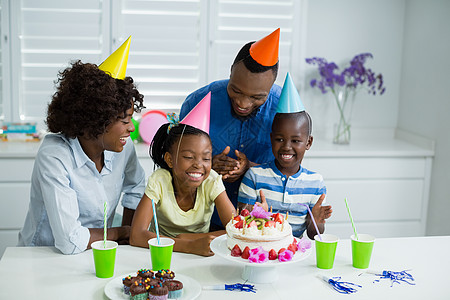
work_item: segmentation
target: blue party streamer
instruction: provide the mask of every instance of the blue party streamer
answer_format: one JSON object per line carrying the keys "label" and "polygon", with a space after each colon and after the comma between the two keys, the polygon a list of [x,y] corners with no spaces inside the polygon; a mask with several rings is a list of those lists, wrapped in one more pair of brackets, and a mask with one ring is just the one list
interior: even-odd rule
{"label": "blue party streamer", "polygon": [[240,291],[251,292],[256,293],[256,289],[255,291],[254,286],[255,285],[245,284],[235,283],[237,284],[229,285],[225,284],[225,290],[236,290]]}
{"label": "blue party streamer", "polygon": [[235,284],[228,285],[226,284],[212,285],[208,286],[203,286],[203,289],[206,290],[221,290],[238,291],[251,292],[256,293],[256,288],[255,290],[254,285],[246,284],[247,283],[241,284],[242,283],[237,283]]}
{"label": "blue party streamer", "polygon": [[401,284],[401,282],[404,282],[410,285],[415,285],[415,281],[413,277],[410,273],[406,272],[410,270],[406,270],[398,272],[392,271],[387,271],[385,270],[380,273],[372,273],[379,277],[380,278],[373,281],[376,282],[380,282],[381,279],[390,279],[391,281],[391,287],[396,283]]}
{"label": "blue party streamer", "polygon": [[362,286],[353,283],[340,281],[342,277],[337,277],[329,278],[323,275],[322,279],[329,284],[330,284],[333,289],[342,294],[348,294],[355,293],[359,290],[356,288],[361,288]]}

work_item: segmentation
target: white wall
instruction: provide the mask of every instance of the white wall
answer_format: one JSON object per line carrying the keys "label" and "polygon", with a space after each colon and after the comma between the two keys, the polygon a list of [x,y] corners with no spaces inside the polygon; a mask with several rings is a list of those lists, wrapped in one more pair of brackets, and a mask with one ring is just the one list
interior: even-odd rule
{"label": "white wall", "polygon": [[[377,73],[383,74],[387,90],[384,96],[372,96],[360,93],[356,101],[352,124],[354,131],[380,128],[394,129],[396,127],[436,141],[436,150],[433,165],[427,223],[427,235],[450,235],[450,222],[447,216],[450,211],[450,131],[450,0],[412,1],[393,1],[387,0],[373,1],[351,0],[340,1],[330,0],[306,1],[306,11],[303,22],[304,32],[300,38],[305,47],[301,58],[317,56],[322,57],[339,64],[347,61],[357,54],[363,52],[371,52],[375,58],[367,64]],[[313,118],[314,135],[320,137],[331,135],[333,124],[337,117],[337,112],[332,95],[323,95],[316,89],[310,88],[309,81],[316,68],[303,64],[302,68],[304,77],[297,79],[300,94],[303,101]]]}
{"label": "white wall", "polygon": [[[404,30],[403,26],[404,22],[405,1],[378,0],[374,1],[348,0],[343,1],[327,0],[307,1],[306,23],[304,20],[306,34],[300,37],[300,43],[305,44],[304,57],[323,57],[338,64],[344,68],[348,66],[348,62],[356,55],[365,52],[373,53],[374,58],[367,61],[366,66],[370,67],[375,73],[383,73],[387,93],[381,96],[368,95],[365,91],[360,91],[355,102],[352,125],[356,129],[388,128],[393,129],[397,126],[398,103],[400,91],[402,43]],[[309,80],[317,74],[317,67],[303,64],[306,79],[299,83],[299,92],[305,106],[312,116],[315,136],[329,134],[337,117],[337,110],[333,97],[330,92],[324,95],[317,89],[312,89],[309,85]]]}
{"label": "white wall", "polygon": [[450,211],[450,118],[450,1],[444,0],[438,0],[424,1],[417,0],[406,2],[405,26],[400,94],[398,121],[398,127],[437,141],[432,173],[429,208],[427,222],[427,235],[450,235],[450,224],[448,215]]}

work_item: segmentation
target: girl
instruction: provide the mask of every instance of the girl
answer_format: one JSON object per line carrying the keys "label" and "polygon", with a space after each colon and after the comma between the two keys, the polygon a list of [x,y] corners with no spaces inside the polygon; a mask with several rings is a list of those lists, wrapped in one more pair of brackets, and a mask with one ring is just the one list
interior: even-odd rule
{"label": "girl", "polygon": [[174,125],[164,124],[158,130],[151,144],[150,154],[155,164],[161,167],[149,177],[147,186],[133,219],[130,237],[130,244],[135,246],[148,247],[148,240],[156,237],[152,206],[152,198],[155,203],[159,228],[161,235],[170,237],[175,240],[174,251],[196,254],[206,256],[214,255],[209,246],[214,237],[225,234],[225,230],[209,233],[209,224],[215,205],[219,213],[220,218],[224,226],[236,212],[226,193],[221,176],[211,169],[212,153],[211,141],[207,133],[189,125],[181,124]]}

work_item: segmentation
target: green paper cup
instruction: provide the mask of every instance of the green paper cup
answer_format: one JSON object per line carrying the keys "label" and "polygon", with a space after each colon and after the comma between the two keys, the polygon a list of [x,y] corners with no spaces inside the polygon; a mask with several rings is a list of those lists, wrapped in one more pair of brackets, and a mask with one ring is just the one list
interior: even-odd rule
{"label": "green paper cup", "polygon": [[332,269],[334,264],[335,254],[337,246],[339,239],[337,236],[329,234],[321,234],[322,242],[317,234],[314,238],[315,239],[316,255],[316,263],[318,268],[323,269]]}
{"label": "green paper cup", "polygon": [[98,241],[92,243],[91,246],[93,253],[95,268],[96,276],[99,278],[109,278],[113,277],[114,273],[116,252],[116,249],[118,245],[116,241],[106,241],[106,247],[104,247],[104,240]]}
{"label": "green paper cup", "polygon": [[170,269],[172,253],[173,251],[173,246],[175,242],[174,240],[166,237],[161,237],[159,245],[157,238],[150,239],[148,242],[151,255],[152,266],[152,270]]}
{"label": "green paper cup", "polygon": [[375,239],[374,236],[367,234],[358,234],[358,241],[354,235],[351,236],[352,254],[353,267],[361,269],[368,269]]}

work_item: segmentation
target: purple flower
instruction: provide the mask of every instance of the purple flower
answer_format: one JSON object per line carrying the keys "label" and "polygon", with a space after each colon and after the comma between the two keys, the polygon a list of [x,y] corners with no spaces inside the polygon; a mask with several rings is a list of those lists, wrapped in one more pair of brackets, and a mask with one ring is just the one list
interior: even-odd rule
{"label": "purple flower", "polygon": [[272,214],[273,213],[267,212],[261,207],[256,205],[254,205],[252,212],[251,211],[250,215],[256,218],[268,219]]}
{"label": "purple flower", "polygon": [[306,250],[311,248],[311,241],[308,239],[304,237],[300,239],[297,245],[298,247],[298,251],[302,252],[302,253],[306,252]]}
{"label": "purple flower", "polygon": [[292,251],[288,250],[286,250],[278,254],[278,260],[281,262],[291,261],[294,255]]}
{"label": "purple flower", "polygon": [[357,88],[362,87],[366,87],[369,94],[375,95],[379,93],[381,95],[385,92],[385,88],[383,85],[383,79],[382,74],[376,74],[370,69],[363,66],[368,58],[373,58],[372,53],[362,53],[355,56],[350,62],[350,66],[346,68],[339,73],[339,67],[333,62],[329,62],[324,58],[315,57],[311,58],[306,58],[306,63],[313,65],[317,65],[319,74],[320,75],[319,79],[314,79],[310,81],[311,87],[317,87],[324,93],[331,91],[334,93],[337,87],[341,87],[356,91]]}
{"label": "purple flower", "polygon": [[251,249],[250,252],[249,261],[252,263],[263,263],[268,261],[268,257],[269,255],[267,251],[263,250],[262,246],[257,248]]}

